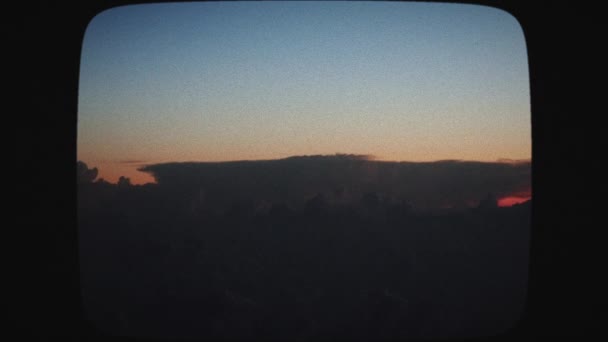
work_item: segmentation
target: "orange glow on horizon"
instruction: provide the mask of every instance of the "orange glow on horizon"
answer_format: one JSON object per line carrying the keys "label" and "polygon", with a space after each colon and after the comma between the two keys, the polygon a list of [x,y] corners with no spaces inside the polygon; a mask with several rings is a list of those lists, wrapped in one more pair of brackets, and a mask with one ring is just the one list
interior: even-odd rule
{"label": "orange glow on horizon", "polygon": [[522,197],[516,196],[508,196],[502,198],[498,200],[498,206],[501,207],[508,207],[525,202],[531,199],[531,196]]}
{"label": "orange glow on horizon", "polygon": [[116,184],[121,176],[128,178],[133,185],[143,185],[149,183],[156,183],[155,179],[150,174],[136,170],[142,165],[134,165],[122,164],[111,162],[100,162],[94,163],[86,163],[90,168],[97,167],[99,171],[98,177],[95,180],[103,179],[110,183]]}

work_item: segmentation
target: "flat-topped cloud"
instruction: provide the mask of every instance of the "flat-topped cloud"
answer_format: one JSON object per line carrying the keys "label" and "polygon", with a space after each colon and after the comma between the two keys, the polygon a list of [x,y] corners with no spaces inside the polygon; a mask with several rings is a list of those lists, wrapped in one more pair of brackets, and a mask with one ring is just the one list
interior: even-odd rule
{"label": "flat-topped cloud", "polygon": [[368,156],[343,154],[333,155],[297,156],[274,160],[217,162],[188,162],[155,164],[143,166],[139,170],[151,174],[160,186],[178,189],[181,194],[196,194],[217,205],[237,200],[262,200],[274,203],[286,203],[297,207],[318,194],[322,194],[331,201],[346,202],[359,200],[364,193],[376,193],[383,198],[410,202],[414,208],[428,209],[446,207],[462,207],[473,206],[490,194],[498,198],[514,194],[529,193],[531,186],[531,161],[505,162],[486,162],[449,160],[430,162],[401,162],[377,161]]}

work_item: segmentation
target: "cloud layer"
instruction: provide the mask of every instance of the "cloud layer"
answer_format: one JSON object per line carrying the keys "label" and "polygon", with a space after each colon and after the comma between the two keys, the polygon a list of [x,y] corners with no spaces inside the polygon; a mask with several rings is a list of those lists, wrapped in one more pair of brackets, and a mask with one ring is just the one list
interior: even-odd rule
{"label": "cloud layer", "polygon": [[349,155],[328,156],[299,156],[276,160],[256,161],[165,163],[144,166],[138,170],[152,174],[160,186],[176,189],[183,194],[189,193],[204,197],[219,206],[237,200],[262,200],[274,203],[285,203],[298,207],[318,194],[324,194],[330,201],[341,202],[357,201],[366,193],[376,193],[383,198],[410,202],[414,208],[425,209],[473,206],[490,194],[498,198],[530,192],[531,184],[531,161],[505,162],[440,161],[432,162],[389,162],[372,160],[369,156]]}

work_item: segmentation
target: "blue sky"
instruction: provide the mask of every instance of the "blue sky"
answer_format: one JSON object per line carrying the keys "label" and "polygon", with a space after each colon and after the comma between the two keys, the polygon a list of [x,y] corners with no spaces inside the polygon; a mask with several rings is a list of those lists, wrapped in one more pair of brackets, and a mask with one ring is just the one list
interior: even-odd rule
{"label": "blue sky", "polygon": [[133,5],[111,9],[97,15],[88,26],[83,43],[79,94],[78,159],[100,168],[100,176],[114,182],[121,175],[148,182],[134,164],[170,161],[206,161],[283,158],[291,155],[349,153],[376,155],[377,159],[420,161],[452,159],[494,161],[501,158],[529,159],[531,154],[529,86],[525,39],[517,20],[499,9],[471,5],[377,2],[271,2],[218,2]]}

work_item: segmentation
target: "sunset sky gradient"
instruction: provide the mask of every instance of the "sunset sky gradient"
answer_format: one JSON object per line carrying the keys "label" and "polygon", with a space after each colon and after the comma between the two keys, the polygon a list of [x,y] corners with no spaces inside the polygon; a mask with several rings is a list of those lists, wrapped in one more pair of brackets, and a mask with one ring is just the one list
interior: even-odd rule
{"label": "sunset sky gradient", "polygon": [[348,153],[372,155],[378,160],[425,161],[449,159],[491,161],[502,159],[527,160],[531,158],[530,98],[526,48],[523,33],[517,21],[507,13],[493,8],[468,5],[372,2],[213,2],[133,5],[106,10],[94,18],[88,26],[82,46],[79,95],[77,158],[99,169],[99,176],[113,183],[125,175],[137,184],[153,181],[151,176],[136,170],[143,165],[173,161],[215,161],[273,159],[297,155]]}

